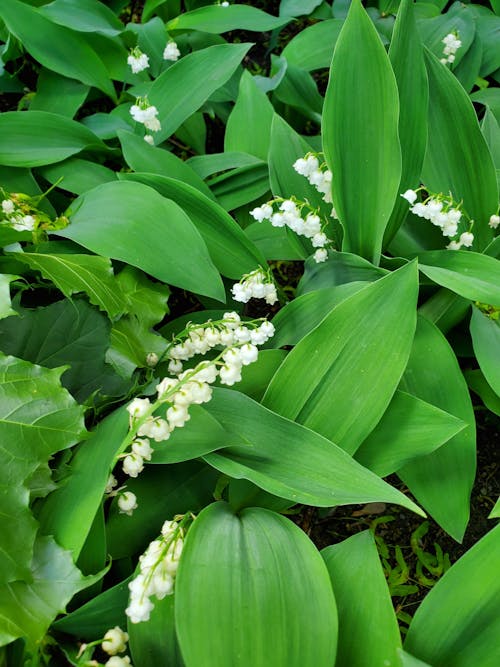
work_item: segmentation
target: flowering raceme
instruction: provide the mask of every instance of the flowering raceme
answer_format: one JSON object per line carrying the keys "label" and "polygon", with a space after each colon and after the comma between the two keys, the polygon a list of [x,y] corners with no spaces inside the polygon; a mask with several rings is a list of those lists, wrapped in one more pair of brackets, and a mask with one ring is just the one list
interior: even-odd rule
{"label": "flowering raceme", "polygon": [[448,34],[443,38],[442,42],[445,45],[443,50],[444,58],[441,58],[440,62],[444,64],[453,63],[455,60],[455,55],[457,50],[461,47],[462,43],[460,39],[458,39],[458,34],[455,32],[453,32]]}
{"label": "flowering raceme", "polygon": [[149,104],[147,97],[143,98],[137,98],[136,103],[130,107],[130,113],[135,121],[143,124],[148,130],[155,132],[159,131],[161,128],[161,124],[157,117],[158,115],[158,111],[156,107]]}
{"label": "flowering raceme", "polygon": [[149,57],[144,53],[143,53],[139,47],[136,47],[131,50],[130,54],[127,59],[127,63],[131,69],[134,74],[141,72],[149,67]]}
{"label": "flowering raceme", "polygon": [[278,299],[276,287],[268,272],[267,272],[260,267],[248,274],[245,274],[239,282],[234,284],[231,290],[232,294],[234,300],[239,302],[246,303],[252,298],[264,299],[268,305],[273,305]]}

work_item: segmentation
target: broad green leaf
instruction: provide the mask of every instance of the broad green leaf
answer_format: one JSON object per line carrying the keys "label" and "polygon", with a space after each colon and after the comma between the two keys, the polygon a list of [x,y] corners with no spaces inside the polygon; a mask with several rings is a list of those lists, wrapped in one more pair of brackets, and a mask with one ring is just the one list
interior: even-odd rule
{"label": "broad green leaf", "polygon": [[401,151],[398,136],[399,103],[396,81],[388,56],[373,24],[358,0],[353,0],[346,20],[336,45],[330,72],[330,79],[325,99],[322,125],[323,143],[326,159],[333,174],[333,201],[344,230],[343,250],[356,253],[378,265],[384,232],[398,194],[401,172]]}
{"label": "broad green leaf", "polygon": [[216,173],[239,167],[260,163],[262,161],[251,155],[246,153],[242,153],[229,151],[212,154],[195,156],[187,160],[187,164],[203,179]]}
{"label": "broad green leaf", "polygon": [[374,265],[356,254],[337,252],[325,262],[319,264],[312,260],[306,261],[304,274],[299,282],[296,294],[301,295],[315,290],[357,282],[372,282],[388,274],[387,270]]}
{"label": "broad green leaf", "polygon": [[285,358],[287,354],[286,350],[268,349],[270,350],[260,349],[257,361],[245,368],[242,379],[238,384],[238,391],[248,396],[256,401],[260,402],[264,394],[271,379]]}
{"label": "broad green leaf", "polygon": [[319,434],[274,413],[240,393],[229,390],[215,389],[213,398],[206,408],[222,425],[226,430],[239,436],[248,443],[241,447],[230,447],[203,457],[208,463],[232,478],[249,480],[266,491],[294,502],[323,507],[375,501],[394,502],[420,514],[419,509],[414,503],[371,472],[364,468],[339,447]]}
{"label": "broad green leaf", "polygon": [[419,317],[410,358],[399,388],[457,417],[469,425],[432,454],[415,459],[397,472],[417,499],[441,526],[457,541],[461,541],[469,518],[469,498],[475,475],[476,458],[475,437],[475,421],[470,396],[453,350],[439,330],[428,320]]}
{"label": "broad green leaf", "polygon": [[147,358],[150,353],[154,353],[159,358],[163,355],[167,347],[167,341],[155,332],[150,331],[149,327],[135,315],[122,318],[113,324],[110,334],[110,347],[106,354],[106,361],[113,366],[118,374],[125,378],[130,378],[137,367],[144,368],[148,366]]}
{"label": "broad green leaf", "polygon": [[500,660],[500,645],[498,638],[500,631],[500,581],[498,575],[498,555],[500,548],[500,526],[496,526],[479,541],[447,571],[421,603],[410,626],[405,643],[405,649],[419,658],[437,667],[496,667]]}
{"label": "broad green leaf", "polygon": [[104,356],[109,343],[109,334],[110,324],[106,317],[80,299],[73,302],[65,299],[48,306],[35,309],[17,309],[20,316],[0,319],[0,349],[4,352],[50,368],[66,366],[62,379],[63,386],[67,388],[79,402],[85,401],[93,392],[100,391],[108,395],[120,395],[127,390],[128,384],[112,372],[112,368],[104,363]]}
{"label": "broad green leaf", "polygon": [[281,0],[279,10],[280,15],[294,16],[308,15],[321,4],[321,0]]}
{"label": "broad green leaf", "polygon": [[[70,225],[62,230],[58,230],[57,234],[75,241],[93,252],[126,262],[149,273],[162,281],[223,301],[225,297],[221,279],[212,262],[202,238],[187,216],[177,204],[159,195],[155,190],[140,183],[120,181],[97,186],[71,204]],[[186,270],[186,258],[189,258],[189,271]]]}
{"label": "broad green leaf", "polygon": [[298,240],[297,236],[283,228],[273,227],[269,221],[264,221],[261,223],[255,222],[246,227],[244,231],[246,236],[252,241],[262,254],[266,260],[274,260],[278,258],[281,260],[304,260],[308,254],[308,250],[304,248]]}
{"label": "broad green leaf", "polygon": [[43,167],[39,171],[46,180],[52,184],[58,183],[59,188],[78,195],[83,194],[87,191],[99,185],[116,180],[117,177],[115,172],[101,164],[79,158],[71,157],[59,163]]}
{"label": "broad green leaf", "polygon": [[288,63],[286,71],[280,82],[276,87],[274,93],[273,98],[299,111],[304,117],[309,119],[318,124],[321,124],[321,115],[323,104],[323,98],[318,91],[316,83],[312,75],[305,71],[300,67]]}
{"label": "broad green leaf", "polygon": [[[329,572],[335,595],[339,617],[339,627],[344,630],[339,633],[336,666],[341,667],[399,667],[397,649],[402,645],[396,617],[372,532],[365,531],[320,551]],[[363,642],[358,641],[362,635]]]}
{"label": "broad green leaf", "polygon": [[195,460],[174,465],[163,465],[147,466],[137,479],[132,479],[127,482],[127,489],[135,493],[137,497],[138,507],[131,516],[120,514],[115,503],[111,508],[107,523],[107,540],[110,556],[114,559],[127,557],[144,551],[150,541],[158,536],[164,520],[180,513],[197,512],[211,502],[218,475],[207,466]]}
{"label": "broad green leaf", "polygon": [[480,75],[486,77],[495,73],[500,66],[500,56],[498,48],[499,27],[498,20],[498,11],[496,17],[486,12],[476,16],[476,33],[479,37],[482,48],[482,53]]}
{"label": "broad green leaf", "polygon": [[150,618],[147,623],[135,623],[128,622],[129,645],[133,663],[142,667],[156,667],[163,664],[169,667],[184,667],[176,635],[174,614],[175,604],[175,595],[169,595],[163,599],[155,602]]}
{"label": "broad green leaf", "polygon": [[127,32],[133,32],[136,38],[132,44],[136,42],[141,51],[149,55],[149,72],[154,79],[158,76],[164,68],[165,61],[162,56],[168,38],[165,32],[165,24],[158,16],[145,23],[144,14],[143,13],[142,23],[129,23],[127,26]]}
{"label": "broad green leaf", "polygon": [[486,379],[480,369],[475,370],[468,370],[464,372],[464,376],[470,389],[480,397],[484,404],[490,411],[499,416],[500,416],[500,397],[495,393],[486,380]]}
{"label": "broad green leaf", "polygon": [[166,27],[169,32],[173,30],[195,30],[219,34],[236,29],[261,32],[275,29],[284,25],[290,21],[290,17],[276,17],[266,13],[256,7],[235,4],[223,7],[219,5],[204,7],[182,14],[168,22]]}
{"label": "broad green leaf", "polygon": [[123,30],[123,26],[119,20],[113,12],[101,2],[96,0],[55,0],[49,4],[45,4],[41,9],[40,12],[55,23],[83,32],[100,33],[112,36],[117,35]]}
{"label": "broad green leaf", "polygon": [[215,199],[208,187],[203,181],[188,165],[175,155],[167,150],[148,145],[143,139],[129,132],[119,131],[118,135],[122,148],[124,158],[130,168],[137,172],[146,172],[177,180],[199,190],[204,196]]}
{"label": "broad green leaf", "polygon": [[494,508],[493,509],[489,515],[488,518],[500,518],[500,497],[495,504]]}
{"label": "broad green leaf", "polygon": [[343,24],[343,20],[337,19],[331,19],[308,26],[289,41],[283,50],[282,55],[288,62],[296,65],[307,71],[315,70],[328,67],[330,66],[334,49]]}
{"label": "broad green leaf", "polygon": [[0,489],[2,500],[2,510],[0,520],[2,539],[0,549],[0,584],[25,577],[31,560],[36,528],[36,524],[28,508],[29,492],[25,484],[30,476],[56,452],[68,448],[84,437],[83,410],[60,385],[61,369],[48,370],[21,360],[1,355],[0,363],[0,438],[4,467]]}
{"label": "broad green leaf", "polygon": [[432,666],[414,657],[408,653],[401,649],[399,649],[397,653],[398,653],[401,663],[401,667],[432,667]]}
{"label": "broad green leaf", "polygon": [[267,165],[263,162],[235,169],[210,179],[208,184],[220,205],[227,211],[230,211],[250,203],[267,193],[269,189],[269,177]]}
{"label": "broad green leaf", "polygon": [[128,431],[128,415],[124,409],[117,409],[102,421],[88,439],[77,448],[71,462],[70,472],[61,485],[45,499],[41,507],[38,518],[43,532],[52,535],[61,546],[71,551],[75,560],[78,558],[95,516],[103,500],[105,488],[121,444]]}
{"label": "broad green leaf", "polygon": [[10,283],[14,280],[18,278],[18,276],[11,275],[7,274],[0,274],[0,319],[18,314],[13,310],[11,306],[10,287]]}
{"label": "broad green leaf", "polygon": [[70,553],[58,546],[52,537],[40,537],[35,544],[32,566],[32,581],[15,581],[0,587],[0,645],[5,645],[18,638],[25,639],[30,649],[34,651],[43,639],[50,625],[57,615],[64,610],[66,605],[76,592],[89,586],[101,576],[84,577],[74,564]]}
{"label": "broad green leaf", "polygon": [[85,149],[106,149],[105,145],[89,130],[77,122],[54,113],[43,111],[26,111],[24,112],[5,112],[0,115],[0,162],[4,165],[16,167],[33,167],[58,162]]}
{"label": "broad green leaf", "polygon": [[496,394],[500,397],[500,326],[499,321],[489,317],[473,306],[470,329],[474,351],[481,369],[487,381]]}
{"label": "broad green leaf", "polygon": [[204,102],[230,78],[249,49],[249,44],[222,44],[209,47],[192,53],[182,58],[157,78],[150,88],[149,97],[150,103],[157,106],[162,129],[154,136],[159,143],[168,137],[188,118],[201,107]]}
{"label": "broad green leaf", "polygon": [[0,16],[3,20],[8,30],[16,36],[31,55],[45,67],[64,76],[80,81],[85,84],[99,88],[113,99],[116,99],[116,93],[105,67],[98,55],[89,45],[83,36],[73,30],[55,23],[47,17],[38,9],[18,0],[2,0],[0,7]]}
{"label": "broad green leaf", "polygon": [[[235,516],[227,503],[219,502],[204,508],[188,532],[176,582],[175,619],[178,637],[186,667],[198,667],[204,664],[232,667],[236,664],[242,667],[331,667],[335,660],[337,629],[337,615],[334,597],[326,568],[317,550],[305,534],[288,519],[263,508],[247,508]],[[307,619],[307,632],[304,632],[304,619]]]}
{"label": "broad green leaf", "polygon": [[[402,195],[407,189],[418,187],[427,142],[428,84],[422,46],[418,33],[414,13],[414,3],[410,0],[404,0],[400,3],[389,51],[389,55],[398,87],[400,109],[398,131],[401,148],[402,165],[401,178],[398,192]],[[398,196],[384,235],[384,246],[391,240],[407,215],[409,202]],[[414,93],[418,89],[418,96]]]}
{"label": "broad green leaf", "polygon": [[25,263],[33,269],[40,271],[43,277],[53,282],[56,287],[61,290],[66,297],[70,297],[74,293],[85,292],[89,298],[90,302],[107,312],[112,319],[124,313],[127,308],[127,300],[121,292],[113,275],[113,271],[110,260],[106,258],[92,255],[72,254],[47,254],[22,252],[14,255],[17,260]]}
{"label": "broad green leaf", "polygon": [[58,114],[72,118],[84,102],[89,92],[89,86],[85,85],[74,79],[65,77],[49,69],[43,68],[40,73],[37,83],[37,89],[34,97],[30,104],[30,110],[35,110],[51,112],[57,111]]}
{"label": "broad green leaf", "polygon": [[456,202],[463,202],[463,208],[474,221],[474,249],[482,250],[492,238],[492,231],[488,226],[489,217],[498,209],[498,190],[495,170],[491,155],[480,129],[475,112],[469,97],[451,72],[430,54],[426,52],[426,63],[429,80],[429,93],[428,142],[422,177],[423,182],[432,193],[452,193]]}
{"label": "broad green leaf", "polygon": [[471,306],[470,301],[461,297],[445,288],[441,288],[436,292],[424,303],[418,308],[418,313],[433,323],[445,334],[463,320]]}
{"label": "broad green leaf", "polygon": [[466,427],[466,423],[450,414],[405,392],[397,391],[381,420],[356,452],[356,459],[363,465],[382,477],[392,474],[414,458],[427,454],[435,450]]}
{"label": "broad green leaf", "polygon": [[419,270],[434,281],[465,298],[480,301],[495,306],[500,306],[500,261],[490,256],[468,251],[456,251],[439,250],[419,253]]}
{"label": "broad green leaf", "polygon": [[183,209],[197,229],[205,242],[211,258],[218,270],[226,277],[240,279],[242,274],[251,271],[258,265],[265,265],[265,259],[256,246],[252,243],[234,220],[222,207],[187,184],[180,181],[154,174],[146,174],[141,173],[124,175],[124,179],[140,182],[153,188],[163,196],[174,201]]}
{"label": "broad green leaf", "polygon": [[263,400],[265,406],[324,435],[350,453],[354,453],[383,415],[395,391],[407,363],[415,328],[416,316],[415,310],[418,287],[416,264],[412,263],[365,287],[336,306],[327,317],[292,350],[278,370],[270,384]]}
{"label": "broad green leaf", "polygon": [[247,153],[266,161],[267,159],[270,141],[271,125],[274,114],[273,108],[267,97],[257,86],[253,78],[248,71],[244,71],[240,81],[238,97],[227,122],[224,140],[225,151],[231,151]]}
{"label": "broad green leaf", "polygon": [[[469,6],[461,3],[454,3],[447,12],[438,15],[429,19],[419,21],[418,25],[420,34],[425,45],[437,58],[442,58],[444,46],[442,40],[446,35],[455,30],[458,32],[462,45],[457,51],[455,61],[451,66],[453,69],[459,64],[470,48],[475,36],[476,28],[475,30],[476,23],[473,12]],[[444,9],[444,5],[439,9]]]}
{"label": "broad green leaf", "polygon": [[169,288],[163,284],[151,281],[143,272],[130,266],[125,266],[123,270],[116,276],[116,280],[119,285],[122,292],[130,305],[130,312],[140,319],[140,320],[145,327],[150,328],[162,320],[169,309],[167,304],[170,293]]}

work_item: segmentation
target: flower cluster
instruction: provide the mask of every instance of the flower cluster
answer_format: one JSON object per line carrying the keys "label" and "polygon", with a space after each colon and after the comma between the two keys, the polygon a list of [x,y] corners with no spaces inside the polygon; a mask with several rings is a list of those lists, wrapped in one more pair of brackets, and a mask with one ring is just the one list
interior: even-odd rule
{"label": "flower cluster", "polygon": [[152,105],[150,105],[148,99],[146,98],[137,98],[136,103],[130,107],[130,113],[135,121],[143,124],[148,129],[154,132],[161,130],[161,124],[158,118],[158,111],[156,107]]}
{"label": "flower cluster", "polygon": [[302,202],[293,197],[289,199],[277,198],[250,211],[250,215],[259,222],[269,219],[273,227],[287,227],[299,235],[310,239],[313,247],[317,249],[313,256],[317,263],[325,261],[328,253],[325,247],[333,242],[324,233],[320,217],[317,210],[312,208],[307,202]]}
{"label": "flower cluster", "polygon": [[181,55],[180,51],[175,41],[170,40],[165,47],[163,54],[163,59],[167,61],[177,61]]}
{"label": "flower cluster", "polygon": [[174,583],[180,557],[182,552],[184,537],[183,521],[179,523],[166,520],[163,525],[160,537],[150,543],[143,555],[139,559],[139,573],[128,585],[130,592],[129,604],[125,611],[133,624],[149,620],[154,605],[150,599],[154,596],[159,600],[173,593]]}
{"label": "flower cluster", "polygon": [[4,199],[1,203],[2,212],[4,216],[4,219],[0,221],[9,225],[17,231],[34,231],[37,222],[36,217],[29,213],[27,207],[23,206],[22,202],[11,199]]}
{"label": "flower cluster", "polygon": [[442,43],[445,45],[443,50],[444,58],[441,58],[440,62],[444,64],[453,63],[455,60],[455,56],[456,52],[462,45],[461,39],[458,39],[458,34],[454,32],[448,34],[442,39]]}
{"label": "flower cluster", "polygon": [[[297,160],[293,166],[296,172],[307,178],[310,184],[314,186],[318,192],[324,195],[323,200],[327,203],[332,203],[331,185],[332,181],[332,173],[327,167],[325,163],[320,163],[317,156],[312,153],[308,153],[305,157]],[[333,217],[337,217],[335,212],[332,212]]]}
{"label": "flower cluster", "polygon": [[455,204],[452,198],[441,194],[429,196],[424,202],[417,202],[418,193],[420,189],[416,190],[409,189],[404,193],[401,196],[409,202],[411,206],[410,211],[417,216],[428,220],[433,224],[441,229],[443,236],[450,238],[450,242],[446,247],[451,250],[459,250],[462,246],[471,248],[474,238],[471,232],[473,221],[469,221],[467,230],[459,233],[459,226],[462,220],[463,214],[458,205]]}
{"label": "flower cluster", "polygon": [[500,223],[500,216],[497,214],[492,214],[490,218],[488,224],[492,229],[497,229]]}
{"label": "flower cluster", "polygon": [[130,54],[127,59],[127,64],[131,67],[132,73],[136,74],[148,68],[149,66],[149,57],[144,53],[137,46],[131,50]]}
{"label": "flower cluster", "polygon": [[232,294],[234,300],[239,302],[246,303],[252,298],[264,299],[268,305],[273,305],[278,299],[276,287],[268,273],[260,267],[259,268],[243,276],[240,282],[234,284],[231,290]]}
{"label": "flower cluster", "polygon": [[117,626],[107,631],[104,636],[102,643],[102,650],[112,656],[122,653],[126,651],[126,645],[129,639],[129,636],[127,632],[122,631],[120,627]]}

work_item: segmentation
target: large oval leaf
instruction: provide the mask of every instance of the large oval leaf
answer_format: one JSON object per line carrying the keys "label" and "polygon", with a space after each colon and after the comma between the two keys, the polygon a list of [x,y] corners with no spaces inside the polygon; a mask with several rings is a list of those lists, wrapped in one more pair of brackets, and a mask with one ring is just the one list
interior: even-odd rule
{"label": "large oval leaf", "polygon": [[209,33],[222,33],[236,29],[261,32],[262,31],[272,30],[290,22],[291,18],[287,16],[276,17],[266,13],[256,7],[235,4],[228,6],[212,5],[181,14],[167,23],[167,30],[197,30]]}
{"label": "large oval leaf", "polygon": [[327,317],[292,350],[273,378],[262,401],[267,407],[322,434],[350,453],[354,453],[382,416],[390,401],[407,363],[416,323],[417,273],[416,264],[410,264],[365,287],[336,306]]}
{"label": "large oval leaf", "polygon": [[162,281],[208,296],[224,301],[225,297],[222,281],[210,258],[204,241],[188,217],[176,203],[159,195],[155,190],[140,183],[120,181],[101,185],[77,199],[72,205],[70,213],[71,224],[63,230],[58,230],[57,235],[71,239],[98,254],[120,260],[142,269]]}
{"label": "large oval leaf", "polygon": [[331,66],[329,83],[325,99],[322,124],[323,145],[326,158],[333,173],[333,198],[336,210],[344,228],[343,250],[358,254],[378,264],[384,232],[397,196],[401,174],[401,153],[398,135],[399,101],[396,81],[389,59],[375,27],[358,0],[353,0],[346,20],[336,45]]}
{"label": "large oval leaf", "polygon": [[499,322],[483,313],[478,309],[473,306],[470,329],[474,350],[481,369],[488,383],[498,396],[500,396],[500,329]]}
{"label": "large oval leaf", "polygon": [[182,654],[187,667],[214,665],[221,667],[330,667],[335,661],[337,622],[335,602],[327,570],[318,551],[303,532],[288,519],[263,508],[247,508],[236,516],[226,503],[220,502],[205,508],[195,521],[188,534],[180,563],[176,585],[175,615],[177,631]]}

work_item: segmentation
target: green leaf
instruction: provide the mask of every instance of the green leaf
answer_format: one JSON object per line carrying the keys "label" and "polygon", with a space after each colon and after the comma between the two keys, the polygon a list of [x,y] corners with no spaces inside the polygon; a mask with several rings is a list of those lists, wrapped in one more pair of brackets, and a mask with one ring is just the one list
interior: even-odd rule
{"label": "green leaf", "polygon": [[129,643],[132,660],[142,667],[156,667],[163,664],[173,667],[184,667],[176,634],[174,614],[175,606],[175,594],[155,602],[150,618],[147,623],[135,623],[128,622]]}
{"label": "green leaf", "polygon": [[195,156],[187,160],[187,164],[203,179],[216,173],[239,167],[255,164],[258,164],[262,161],[249,154],[244,153],[225,151],[226,152]]}
{"label": "green leaf", "polygon": [[153,188],[163,196],[176,202],[184,211],[198,230],[205,242],[211,258],[218,270],[225,276],[239,280],[243,273],[252,271],[257,265],[265,265],[265,259],[257,248],[248,238],[231,216],[219,205],[199,192],[189,185],[178,180],[154,174],[146,174],[140,173],[123,175],[123,179],[140,182]]}
{"label": "green leaf", "polygon": [[437,283],[468,299],[477,300],[495,306],[500,306],[500,261],[490,256],[468,251],[457,251],[438,250],[419,253],[419,267],[420,271]]}
{"label": "green leaf", "polygon": [[52,537],[40,537],[35,544],[32,566],[32,582],[16,581],[0,587],[0,645],[4,645],[18,638],[24,638],[32,651],[41,642],[51,623],[60,612],[64,611],[66,605],[76,592],[88,586],[102,576],[84,577],[74,565],[70,554],[55,543]]}
{"label": "green leaf", "polygon": [[313,12],[313,10],[321,4],[321,0],[298,0],[281,0],[279,11],[280,15],[295,16],[307,15]]}
{"label": "green leaf", "polygon": [[92,255],[68,254],[48,254],[23,252],[13,255],[17,260],[25,263],[33,269],[40,271],[44,278],[52,281],[61,292],[68,297],[75,293],[85,292],[89,298],[90,302],[107,312],[112,319],[124,313],[127,309],[127,300],[120,291],[114,277],[110,260],[106,258]]}
{"label": "green leaf", "polygon": [[143,139],[129,132],[119,131],[118,136],[122,147],[124,158],[130,168],[137,172],[145,172],[175,179],[195,188],[207,197],[213,200],[214,196],[208,187],[198,175],[188,165],[175,155],[166,150],[148,145]]}
{"label": "green leaf", "polygon": [[473,306],[470,329],[474,351],[481,369],[488,383],[500,398],[500,364],[498,363],[500,356],[500,326],[499,321],[489,317]]}
{"label": "green leaf", "polygon": [[500,660],[500,645],[498,641],[500,630],[500,582],[498,576],[498,555],[500,547],[500,524],[488,533],[448,570],[427,595],[419,607],[410,626],[405,643],[405,649],[419,658],[434,665],[460,667],[496,667]]}
{"label": "green leaf", "polygon": [[0,319],[13,315],[17,315],[16,311],[12,309],[11,305],[10,288],[10,283],[14,280],[18,278],[18,276],[11,275],[7,274],[0,274]]}
{"label": "green leaf", "polygon": [[387,270],[375,266],[357,255],[347,253],[337,252],[328,261],[319,264],[312,260],[306,261],[304,274],[299,282],[297,294],[301,295],[314,290],[347,284],[354,282],[372,282],[388,274]]}
{"label": "green leaf", "polygon": [[14,358],[1,355],[0,361],[0,440],[4,463],[4,469],[0,491],[2,499],[2,511],[0,519],[2,539],[0,550],[0,583],[25,578],[31,559],[36,527],[35,522],[28,508],[29,494],[26,484],[30,476],[56,452],[68,448],[84,437],[83,410],[60,385],[61,369],[48,370]]}
{"label": "green leaf", "polygon": [[119,20],[112,11],[101,2],[96,0],[55,0],[49,4],[46,4],[41,8],[40,12],[55,23],[83,32],[96,32],[112,36],[117,35],[123,30],[123,26]]}
{"label": "green leaf", "polygon": [[330,19],[306,27],[290,40],[283,50],[282,55],[288,62],[296,65],[307,71],[315,70],[328,67],[330,66],[335,45],[343,25],[344,21],[339,19]]}
{"label": "green leaf", "polygon": [[125,266],[121,272],[116,276],[116,280],[119,286],[121,291],[130,305],[130,312],[139,318],[145,328],[150,328],[162,320],[169,309],[167,303],[170,293],[168,286],[151,281],[143,272],[130,266]]}
{"label": "green leaf", "polygon": [[154,353],[159,358],[163,355],[167,347],[167,341],[159,335],[153,332],[137,317],[132,315],[121,319],[113,324],[110,334],[110,348],[106,354],[106,361],[112,365],[118,374],[125,378],[130,378],[137,367],[144,368],[148,366],[147,358],[150,353]]}
{"label": "green leaf", "polygon": [[418,318],[417,328],[408,364],[399,388],[457,417],[469,425],[432,454],[415,459],[397,472],[419,501],[440,525],[457,541],[461,541],[469,518],[469,499],[475,475],[475,420],[469,393],[454,353],[446,339],[434,325],[424,318]]}
{"label": "green leaf", "polygon": [[244,206],[252,202],[268,192],[269,188],[269,177],[267,165],[263,161],[255,164],[242,167],[213,178],[208,183],[221,206],[228,211]]}
{"label": "green leaf", "polygon": [[71,461],[70,472],[57,489],[46,498],[41,506],[38,517],[42,532],[53,535],[61,546],[71,551],[76,562],[98,510],[101,505],[109,475],[115,463],[115,457],[128,430],[128,415],[124,409],[117,409],[102,421],[88,439],[77,448]]}
{"label": "green leaf", "polygon": [[383,415],[401,378],[409,356],[416,321],[417,269],[413,262],[365,287],[336,306],[327,317],[292,350],[273,378],[263,399],[265,406],[322,434],[352,454],[371,431]]}
{"label": "green leaf", "polygon": [[466,427],[466,423],[450,414],[405,392],[396,391],[388,408],[377,425],[360,447],[356,453],[356,459],[363,465],[382,477],[391,474],[416,457],[428,454],[442,445]]}
{"label": "green leaf", "polygon": [[492,231],[488,226],[489,217],[498,209],[498,190],[495,170],[490,152],[480,130],[475,111],[467,94],[451,72],[430,54],[426,52],[426,62],[429,80],[429,93],[428,142],[422,177],[424,183],[431,192],[451,193],[456,202],[463,201],[463,208],[474,221],[474,248],[481,250],[491,241]]}
{"label": "green leaf", "polygon": [[99,88],[113,99],[116,99],[116,93],[105,67],[102,61],[97,54],[89,45],[83,36],[66,27],[58,25],[48,18],[38,9],[18,0],[2,0],[0,8],[0,16],[6,24],[7,29],[17,37],[29,53],[44,66],[64,76],[78,80],[85,84]]}
{"label": "green leaf", "polygon": [[[233,667],[236,663],[241,667],[292,667],[331,667],[335,660],[337,625],[337,616],[334,598],[326,568],[318,552],[304,533],[288,519],[263,508],[247,508],[235,516],[226,503],[218,502],[204,509],[196,519],[187,536],[176,583],[175,620],[181,651],[187,667],[198,667],[203,664]],[[307,618],[307,632],[303,630]]]}
{"label": "green leaf", "polygon": [[358,254],[376,264],[379,260],[384,232],[398,194],[401,172],[401,153],[398,135],[399,104],[396,80],[388,57],[375,27],[358,0],[353,0],[335,49],[330,72],[330,80],[326,94],[322,125],[323,143],[326,159],[333,174],[333,200],[344,230],[343,250]]}
{"label": "green leaf", "polygon": [[[140,183],[118,181],[99,186],[77,199],[71,206],[70,225],[62,230],[58,230],[57,234],[75,241],[93,252],[126,262],[149,273],[162,281],[223,301],[225,297],[221,279],[212,262],[202,238],[187,216],[177,204],[161,196],[154,190]],[[189,271],[186,270],[186,259],[189,258]]]}
{"label": "green leaf", "polygon": [[271,30],[282,26],[290,21],[290,17],[278,17],[272,16],[255,7],[235,4],[223,7],[219,5],[204,7],[182,14],[168,22],[166,27],[169,32],[173,30],[194,30],[218,34],[236,29],[260,32]]}
{"label": "green leaf", "polygon": [[287,354],[286,350],[268,349],[270,350],[260,349],[257,361],[246,367],[243,374],[243,378],[238,384],[238,391],[245,394],[255,400],[260,402],[272,377],[285,358]]}
{"label": "green leaf", "polygon": [[495,504],[494,508],[493,509],[489,515],[488,518],[500,518],[500,497]]}
{"label": "green leaf", "polygon": [[224,150],[247,153],[266,161],[267,159],[270,141],[271,125],[274,114],[273,108],[267,97],[257,86],[249,72],[245,70],[240,80],[238,97],[227,122],[224,140]]}
{"label": "green leaf", "polygon": [[[336,665],[354,667],[372,667],[376,666],[400,667],[396,649],[402,645],[397,621],[373,536],[370,531],[363,531],[338,544],[323,549],[321,553],[329,572],[336,599],[339,618],[339,626],[345,630],[339,634],[337,660]],[[363,642],[358,641],[362,635]]]}
{"label": "green leaf", "polygon": [[116,180],[117,176],[112,170],[98,163],[78,158],[71,157],[61,162],[38,169],[41,174],[49,183],[54,184],[59,181],[58,187],[69,192],[77,194],[83,194],[87,191],[101,184]]}
{"label": "green leaf", "polygon": [[158,108],[162,129],[154,136],[159,143],[168,137],[188,118],[201,107],[204,102],[230,78],[249,49],[250,44],[222,44],[209,47],[192,53],[182,58],[168,69],[155,80],[150,89],[149,96],[150,102]]}
{"label": "green leaf", "polygon": [[500,397],[495,393],[486,380],[486,379],[480,369],[475,370],[468,370],[463,373],[469,388],[480,397],[484,404],[490,411],[499,416],[500,416]]}
{"label": "green leaf", "polygon": [[58,162],[85,149],[102,149],[107,150],[104,144],[89,130],[79,123],[54,113],[43,111],[27,111],[23,112],[5,112],[0,115],[0,162],[4,165],[18,167],[33,167]]}
{"label": "green leaf", "polygon": [[216,389],[207,409],[222,425],[226,430],[239,436],[248,443],[241,447],[232,447],[204,456],[206,461],[225,474],[237,479],[247,479],[266,491],[294,502],[323,507],[375,501],[394,502],[420,513],[415,504],[398,491],[359,464],[335,444],[311,430],[277,415],[244,395],[230,390]]}
{"label": "green leaf", "polygon": [[432,666],[419,660],[400,648],[397,652],[400,658],[401,662],[401,667],[432,667]]}
{"label": "green leaf", "polygon": [[[427,142],[428,84],[422,45],[418,34],[414,11],[414,3],[410,0],[403,0],[399,7],[389,51],[389,56],[398,85],[400,109],[398,130],[401,147],[402,164],[401,179],[398,191],[400,195],[410,188],[415,188],[419,183]],[[408,201],[398,196],[384,235],[384,246],[390,241],[406,217],[408,210]],[[418,95],[414,94],[418,89]]]}
{"label": "green leaf", "polygon": [[50,70],[51,69],[42,68],[37,80],[37,89],[34,97],[30,104],[30,110],[35,110],[53,112],[56,108],[58,114],[72,118],[84,102],[89,92],[89,86],[85,85],[74,79],[68,78]]}
{"label": "green leaf", "polygon": [[83,402],[89,395],[98,390],[109,395],[121,394],[128,387],[104,362],[104,356],[109,343],[109,334],[110,324],[106,317],[81,300],[70,301],[65,299],[48,306],[35,309],[18,309],[19,317],[6,318],[0,321],[0,347],[3,351],[50,368],[69,366],[63,375],[62,383],[79,402]]}

